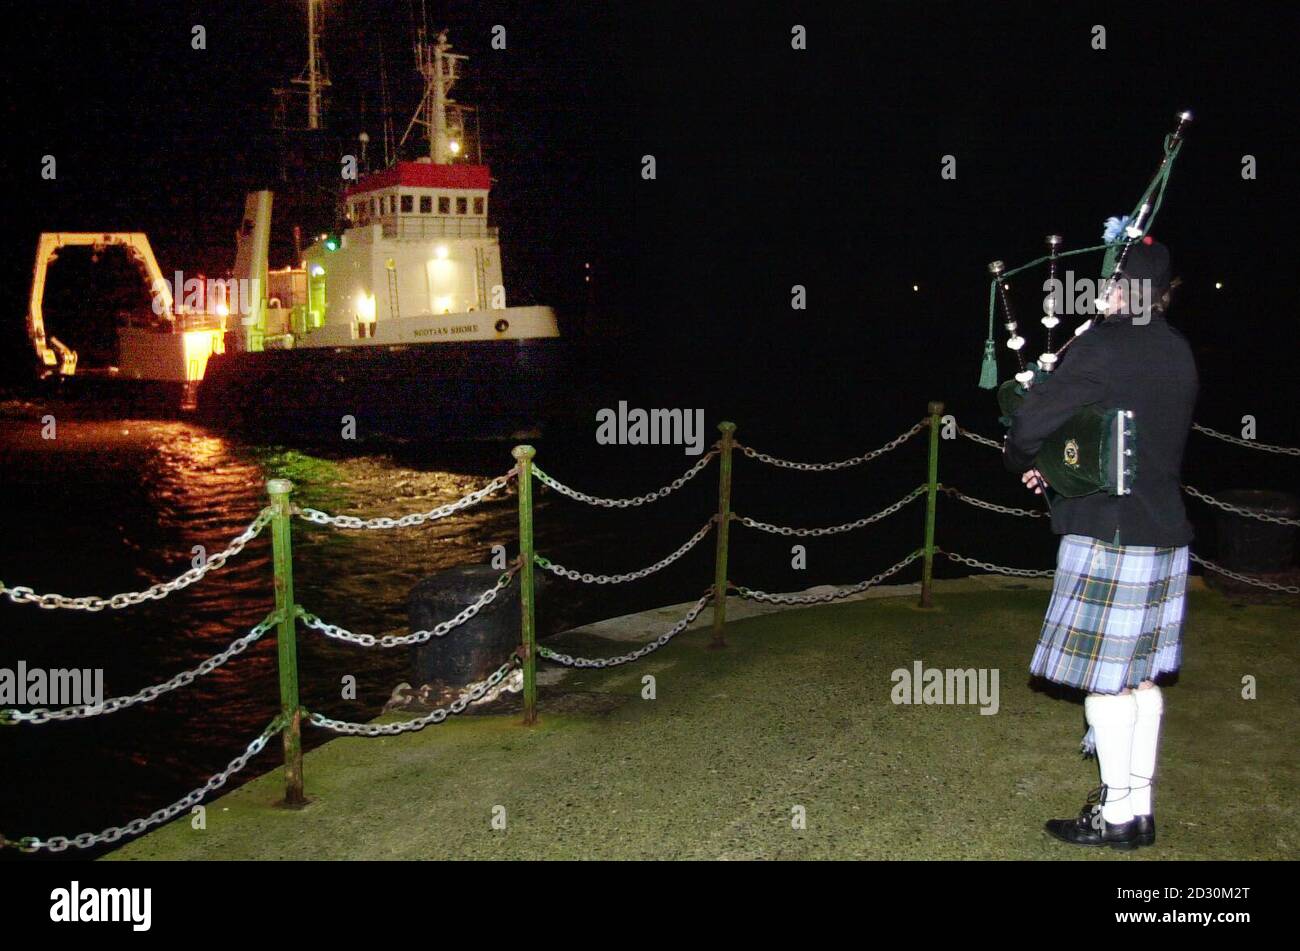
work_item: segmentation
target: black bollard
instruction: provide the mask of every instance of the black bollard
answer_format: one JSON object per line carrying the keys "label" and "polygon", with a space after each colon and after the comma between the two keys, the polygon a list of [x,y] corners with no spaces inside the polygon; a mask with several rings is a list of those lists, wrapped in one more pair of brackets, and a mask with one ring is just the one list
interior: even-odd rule
{"label": "black bollard", "polygon": [[[1264,572],[1281,570],[1291,566],[1295,544],[1295,527],[1261,520],[1220,510],[1216,512],[1219,538],[1220,559],[1224,567],[1241,572]],[[1219,494],[1220,501],[1265,515],[1295,519],[1300,512],[1295,496],[1283,492],[1259,490],[1229,490]]]}
{"label": "black bollard", "polygon": [[[464,623],[441,637],[434,637],[410,648],[412,683],[418,687],[429,683],[440,689],[457,690],[467,684],[485,679],[513,654],[521,644],[519,586],[517,580],[497,593],[497,598]],[[503,571],[487,566],[472,566],[447,569],[424,578],[413,587],[408,597],[408,622],[412,632],[432,629],[437,623],[451,619],[496,583]],[[545,579],[539,576],[535,580],[540,591]]]}

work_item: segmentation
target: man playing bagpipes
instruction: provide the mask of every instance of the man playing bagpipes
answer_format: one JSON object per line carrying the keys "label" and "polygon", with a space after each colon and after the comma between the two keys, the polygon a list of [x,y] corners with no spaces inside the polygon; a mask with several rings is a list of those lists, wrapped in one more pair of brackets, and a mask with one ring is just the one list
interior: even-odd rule
{"label": "man playing bagpipes", "polygon": [[[1188,341],[1164,319],[1171,286],[1170,252],[1148,235],[1153,188],[1148,190],[1131,225],[1127,219],[1109,222],[1106,279],[1099,295],[1098,314],[1059,351],[1016,379],[1003,387],[1018,394],[1004,448],[1004,464],[1037,494],[1047,493],[1053,532],[1061,536],[1051,599],[1030,668],[1033,675],[1085,691],[1085,752],[1096,751],[1102,782],[1078,818],[1049,820],[1045,830],[1070,844],[1131,849],[1155,843],[1153,796],[1163,696],[1155,680],[1179,668],[1191,528],[1182,501],[1180,470],[1198,388],[1197,371]],[[1117,478],[1084,488],[1072,486],[1091,435],[1103,434],[1099,467],[1119,471]],[[1189,115],[1185,113],[1175,135],[1168,140],[1158,178],[1161,193]],[[1058,495],[1044,469],[1051,468],[1072,488]],[[1048,303],[1047,327],[1059,311]],[[1008,330],[1023,344],[1008,313]]]}

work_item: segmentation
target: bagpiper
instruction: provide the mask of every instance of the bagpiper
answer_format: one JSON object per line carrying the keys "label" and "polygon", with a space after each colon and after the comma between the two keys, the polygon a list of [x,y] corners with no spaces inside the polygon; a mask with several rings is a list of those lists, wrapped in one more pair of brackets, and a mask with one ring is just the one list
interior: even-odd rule
{"label": "bagpiper", "polygon": [[[1018,404],[1010,413],[1003,462],[1031,490],[1048,498],[1053,532],[1061,536],[1051,598],[1030,667],[1032,675],[1083,691],[1088,730],[1083,751],[1097,754],[1101,785],[1090,794],[1079,817],[1047,821],[1046,832],[1073,845],[1129,850],[1155,844],[1154,788],[1164,697],[1157,680],[1180,668],[1191,528],[1183,503],[1180,472],[1198,389],[1197,369],[1188,340],[1165,319],[1173,283],[1169,250],[1149,235],[1156,184],[1160,198],[1190,113],[1182,113],[1177,132],[1168,138],[1160,171],[1132,218],[1110,219],[1105,237],[1108,253],[1094,315],[1063,348],[1017,377]],[[1042,469],[1060,472],[1063,484],[1079,468],[1086,438],[1071,436],[1071,427],[1106,436],[1096,454],[1118,476],[1102,485],[1058,493]],[[1119,421],[1112,429],[1088,425],[1109,412]],[[1060,314],[1058,305],[1046,304],[1048,333]],[[1008,315],[1013,342],[1021,342]],[[1000,287],[1002,270],[991,268]]]}

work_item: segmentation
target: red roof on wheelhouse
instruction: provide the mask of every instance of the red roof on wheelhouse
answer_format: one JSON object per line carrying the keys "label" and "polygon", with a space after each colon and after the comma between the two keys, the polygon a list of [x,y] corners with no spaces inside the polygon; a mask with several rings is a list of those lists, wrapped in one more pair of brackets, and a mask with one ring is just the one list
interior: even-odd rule
{"label": "red roof on wheelhouse", "polygon": [[399,162],[388,168],[365,176],[355,185],[346,190],[347,196],[387,187],[400,186],[441,188],[490,189],[490,174],[488,165],[470,164],[437,164],[426,162]]}

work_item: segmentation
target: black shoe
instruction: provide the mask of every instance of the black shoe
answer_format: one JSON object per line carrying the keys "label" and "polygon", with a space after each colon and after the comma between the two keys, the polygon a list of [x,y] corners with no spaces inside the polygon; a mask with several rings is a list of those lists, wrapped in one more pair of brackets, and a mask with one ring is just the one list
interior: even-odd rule
{"label": "black shoe", "polygon": [[1144,843],[1139,839],[1136,819],[1125,823],[1113,824],[1101,819],[1099,823],[1100,828],[1095,827],[1091,816],[1083,815],[1075,819],[1061,819],[1049,820],[1045,826],[1047,832],[1059,840],[1072,844],[1087,846],[1107,846],[1119,850],[1134,850]]}
{"label": "black shoe", "polygon": [[1138,844],[1142,846],[1149,846],[1154,845],[1156,837],[1156,831],[1153,813],[1152,815],[1141,815],[1135,817],[1136,829],[1136,836]]}
{"label": "black shoe", "polygon": [[[1046,831],[1055,838],[1071,844],[1086,846],[1107,846],[1119,850],[1133,850],[1143,843],[1140,839],[1139,819],[1135,818],[1125,823],[1113,824],[1103,820],[1102,811],[1106,790],[1104,786],[1089,795],[1087,803],[1077,818],[1049,820],[1045,825]],[[1152,821],[1151,827],[1151,841],[1154,842],[1154,825]]]}

